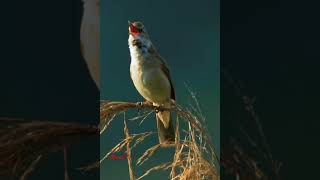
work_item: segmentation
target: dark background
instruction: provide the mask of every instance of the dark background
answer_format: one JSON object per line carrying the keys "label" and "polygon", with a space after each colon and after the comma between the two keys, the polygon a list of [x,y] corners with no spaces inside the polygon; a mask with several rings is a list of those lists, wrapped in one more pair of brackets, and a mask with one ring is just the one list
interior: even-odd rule
{"label": "dark background", "polygon": [[[263,127],[275,159],[281,161],[283,165],[280,171],[284,179],[317,179],[318,175],[320,142],[319,137],[319,93],[320,89],[319,80],[319,70],[320,64],[319,45],[320,35],[318,6],[315,2],[303,1],[264,0],[260,1],[248,0],[222,0],[221,5],[221,60],[222,68],[228,69],[235,79],[242,81],[247,91],[251,96],[256,97],[255,107],[262,121]],[[228,127],[221,115],[221,135],[222,139],[231,133],[224,127]],[[222,91],[221,102],[227,104],[227,98]],[[220,108],[229,108],[223,106]]]}
{"label": "dark background", "polygon": [[[97,125],[99,121],[99,93],[95,85],[91,79],[83,59],[80,54],[80,23],[82,15],[82,3],[80,0],[76,1],[6,1],[2,2],[0,14],[1,27],[0,30],[1,48],[0,73],[0,117],[13,117],[24,118],[28,120],[40,120],[83,123]],[[72,146],[69,152],[69,171],[71,179],[99,179],[99,170],[86,174],[75,169],[86,165],[99,159],[99,137],[84,140],[80,145]],[[36,169],[30,180],[45,179],[55,180],[64,178],[63,154],[59,152],[50,155],[48,159],[44,159],[40,165],[40,169]]]}

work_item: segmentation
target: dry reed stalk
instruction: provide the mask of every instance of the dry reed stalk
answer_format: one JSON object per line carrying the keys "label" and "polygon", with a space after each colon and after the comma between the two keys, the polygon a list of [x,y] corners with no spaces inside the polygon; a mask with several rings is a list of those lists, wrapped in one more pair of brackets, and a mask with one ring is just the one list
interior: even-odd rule
{"label": "dry reed stalk", "polygon": [[[132,120],[145,119],[145,116],[149,116],[151,111],[160,110],[168,110],[176,112],[177,116],[176,125],[176,135],[175,142],[171,144],[165,143],[161,144],[157,144],[145,150],[145,151],[136,161],[136,163],[139,167],[147,161],[151,161],[151,158],[155,155],[158,150],[165,148],[175,148],[175,152],[173,156],[173,160],[170,162],[163,163],[151,168],[141,175],[137,180],[141,179],[156,171],[165,171],[171,168],[170,179],[196,179],[194,180],[207,179],[216,180],[220,179],[217,167],[219,165],[219,161],[216,155],[214,147],[209,134],[204,127],[204,123],[201,118],[203,116],[198,116],[188,110],[186,110],[174,104],[171,109],[162,109],[162,107],[156,107],[151,104],[147,103],[114,102],[107,101],[109,102],[101,102],[100,126],[102,130],[101,133],[106,132],[107,128],[109,128],[112,120],[119,114],[127,111],[131,109],[136,109],[150,111],[144,115],[132,118]],[[131,156],[131,150],[146,139],[144,138],[152,134],[139,133],[141,134],[135,136],[131,136],[126,135],[125,139],[112,148],[100,161],[101,164],[111,153],[120,151],[127,145],[127,151],[130,150],[130,158]],[[189,128],[186,133],[181,132],[180,125],[180,118],[183,123],[187,123]],[[128,159],[129,175],[131,177],[130,173],[134,174],[132,166]],[[129,131],[127,126],[125,123],[125,128],[127,132]],[[183,135],[183,140],[179,139],[181,134]],[[134,145],[130,147],[129,143],[133,143]]]}
{"label": "dry reed stalk", "polygon": [[185,170],[179,177],[180,180],[188,180],[193,179],[197,180],[206,179],[210,179],[215,180],[213,179],[218,179],[218,176],[216,171],[207,161],[203,160],[198,161],[198,159],[196,164],[194,165]]}
{"label": "dry reed stalk", "polygon": [[222,160],[221,165],[223,169],[222,173],[227,176],[236,178],[240,180],[267,180],[272,179],[276,180],[281,179],[280,172],[281,163],[273,159],[269,145],[264,134],[261,121],[254,108],[254,103],[255,99],[248,96],[246,90],[244,90],[242,83],[235,80],[232,76],[226,69],[222,69],[223,86],[224,94],[221,96],[226,99],[227,104],[223,107],[224,111],[223,116],[228,117],[224,119],[224,128],[232,129],[234,131],[229,131],[224,137],[221,154]]}
{"label": "dry reed stalk", "polygon": [[184,146],[182,145],[181,147],[180,140],[180,133],[179,129],[180,129],[179,123],[179,119],[177,116],[176,121],[175,138],[175,150],[174,159],[172,164],[172,168],[171,171],[170,176],[174,178],[175,176],[176,178],[176,166],[179,159]]}
{"label": "dry reed stalk", "polygon": [[26,121],[22,119],[0,118],[0,177],[8,177],[8,179],[13,177],[22,179],[26,179],[35,168],[37,164],[41,159],[41,157],[45,156],[52,152],[61,151],[66,147],[79,141],[84,137],[99,135],[99,130],[96,126],[85,125],[74,123],[49,122],[47,121]]}
{"label": "dry reed stalk", "polygon": [[42,157],[42,155],[39,155],[30,165],[25,171],[20,178],[20,180],[26,180],[29,175],[34,171],[36,167],[35,167],[38,163]]}
{"label": "dry reed stalk", "polygon": [[[135,180],[134,172],[133,170],[132,163],[131,154],[130,141],[127,141],[126,144],[127,152],[126,150],[127,154],[127,158],[129,170],[130,180]],[[126,139],[129,139],[130,136],[128,127],[127,126],[125,119],[124,121],[124,131]]]}
{"label": "dry reed stalk", "polygon": [[153,167],[148,170],[141,176],[136,180],[139,180],[145,177],[151,173],[157,171],[166,170],[171,167],[171,162],[167,162],[169,163],[163,163],[157,166]]}

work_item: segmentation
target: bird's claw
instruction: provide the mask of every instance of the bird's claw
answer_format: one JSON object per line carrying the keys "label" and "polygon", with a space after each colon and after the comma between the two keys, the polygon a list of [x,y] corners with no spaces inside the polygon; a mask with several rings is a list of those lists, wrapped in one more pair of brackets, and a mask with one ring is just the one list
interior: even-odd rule
{"label": "bird's claw", "polygon": [[136,104],[140,109],[143,104],[143,102],[137,102]]}
{"label": "bird's claw", "polygon": [[156,113],[161,112],[165,111],[164,110],[163,106],[157,106],[155,109],[155,111]]}
{"label": "bird's claw", "polygon": [[137,102],[136,104],[138,112],[139,115],[142,108],[143,102]]}

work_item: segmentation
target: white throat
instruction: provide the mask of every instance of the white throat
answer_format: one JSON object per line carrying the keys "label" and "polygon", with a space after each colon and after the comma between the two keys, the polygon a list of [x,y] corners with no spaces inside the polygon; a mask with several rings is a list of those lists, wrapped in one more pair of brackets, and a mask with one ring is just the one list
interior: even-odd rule
{"label": "white throat", "polygon": [[[149,55],[148,49],[152,46],[152,45],[151,41],[147,38],[143,36],[140,36],[134,37],[131,35],[129,35],[129,37],[128,41],[130,52],[132,62],[133,61],[137,60],[138,61],[142,61],[146,59]],[[140,47],[136,45],[133,44],[133,41],[136,40],[140,42],[141,43]]]}

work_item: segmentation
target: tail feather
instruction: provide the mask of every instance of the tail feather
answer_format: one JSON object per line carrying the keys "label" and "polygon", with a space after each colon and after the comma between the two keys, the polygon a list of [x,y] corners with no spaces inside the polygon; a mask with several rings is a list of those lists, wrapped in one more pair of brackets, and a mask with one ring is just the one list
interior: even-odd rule
{"label": "tail feather", "polygon": [[175,136],[173,124],[171,120],[171,113],[167,111],[163,111],[165,112],[159,112],[156,114],[157,124],[158,133],[159,143],[170,142],[174,142],[175,140]]}

